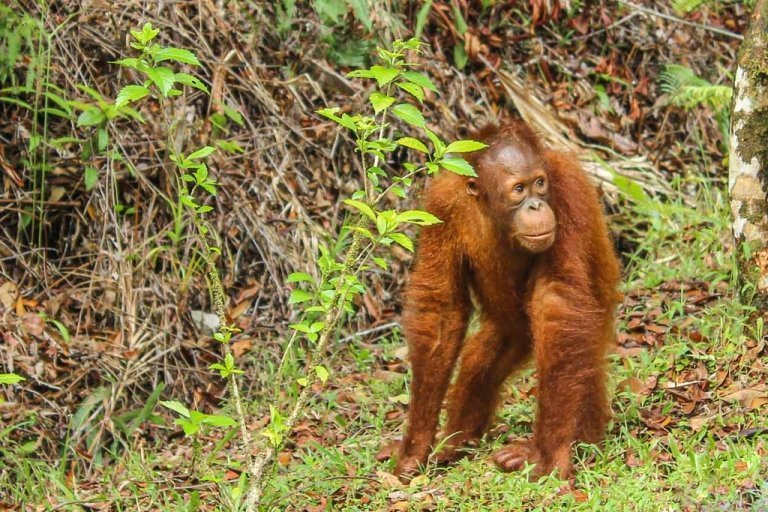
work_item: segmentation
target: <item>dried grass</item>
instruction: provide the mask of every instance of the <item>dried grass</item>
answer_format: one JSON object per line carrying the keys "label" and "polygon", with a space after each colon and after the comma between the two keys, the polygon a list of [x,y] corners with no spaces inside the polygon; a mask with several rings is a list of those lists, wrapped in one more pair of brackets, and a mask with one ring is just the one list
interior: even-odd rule
{"label": "dried grass", "polygon": [[[25,164],[34,123],[29,111],[0,102],[0,166],[4,184],[0,203],[0,279],[16,284],[22,295],[0,313],[4,342],[0,347],[3,369],[22,373],[30,380],[0,411],[11,422],[25,414],[18,403],[34,404],[45,420],[46,434],[53,444],[65,436],[71,415],[96,388],[107,387],[107,396],[93,412],[100,438],[108,438],[113,413],[133,409],[162,381],[172,388],[166,393],[204,408],[217,403],[222,384],[204,369],[215,359],[217,348],[191,319],[191,310],[211,310],[195,242],[190,236],[174,244],[167,235],[175,228],[169,203],[176,194],[165,154],[168,143],[187,149],[211,142],[213,130],[208,117],[226,103],[244,115],[245,127],[232,129],[230,136],[247,149],[242,155],[217,154],[210,165],[221,185],[212,221],[223,252],[220,264],[235,319],[254,348],[249,384],[257,391],[267,376],[257,368],[278,354],[287,317],[285,275],[306,267],[329,232],[337,232],[344,216],[339,199],[360,186],[357,164],[341,131],[313,115],[314,110],[332,103],[362,108],[363,84],[349,81],[326,60],[318,40],[319,24],[309,8],[289,35],[278,36],[270,2],[118,2],[66,0],[52,3],[44,13],[33,1],[17,2],[20,9],[41,20],[51,39],[50,81],[76,99],[91,101],[77,87],[83,83],[112,99],[120,87],[137,79],[129,72],[109,63],[127,55],[127,31],[148,21],[161,30],[162,43],[193,50],[204,65],[199,73],[211,89],[211,98],[191,92],[177,99],[171,112],[145,105],[146,126],[120,121],[109,132],[116,147],[136,168],[135,176],[114,160],[95,158],[101,176],[95,190],[86,193],[77,146],[47,151],[49,165],[44,198]],[[423,58],[424,71],[439,80],[443,95],[425,102],[434,128],[446,138],[466,135],[472,128],[505,116],[498,90],[492,90],[494,72],[465,74],[448,65],[439,49]],[[565,147],[576,147],[562,135],[570,131],[544,106],[544,92],[507,71],[497,71],[500,89],[537,128]],[[371,293],[353,329],[391,323],[392,313],[409,256],[395,252],[390,272],[378,272],[370,279]],[[662,174],[642,155],[634,162],[623,157],[610,159],[615,168],[641,182],[648,191],[667,191]],[[76,129],[72,122],[49,118],[47,138],[89,131]],[[37,243],[36,233],[20,225],[20,212],[38,206],[34,225],[42,225],[42,243]],[[169,118],[180,120],[173,140],[167,141],[163,127]],[[39,310],[68,328],[68,337],[38,316]],[[118,203],[135,208],[135,215],[116,214]],[[74,445],[92,433],[72,432]]]}

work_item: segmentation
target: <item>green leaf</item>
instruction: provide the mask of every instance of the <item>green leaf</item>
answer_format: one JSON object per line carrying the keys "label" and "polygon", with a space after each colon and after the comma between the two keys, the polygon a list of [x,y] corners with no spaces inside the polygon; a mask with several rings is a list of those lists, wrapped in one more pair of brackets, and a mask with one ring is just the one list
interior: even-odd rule
{"label": "green leaf", "polygon": [[201,184],[205,182],[208,176],[207,166],[201,164],[196,170],[194,176],[195,180],[197,184]]}
{"label": "green leaf", "polygon": [[91,108],[86,110],[79,115],[77,121],[77,126],[91,126],[96,125],[104,121],[106,118],[104,114],[100,109],[96,108]]}
{"label": "green leaf", "polygon": [[191,436],[198,432],[200,427],[199,423],[180,418],[174,421],[174,423],[182,428],[186,436]]}
{"label": "green leaf", "polygon": [[373,149],[385,152],[391,152],[398,148],[397,147],[396,143],[386,138],[381,138],[373,141],[369,141],[368,146]]}
{"label": "green leaf", "polygon": [[388,263],[385,259],[378,257],[373,257],[373,262],[378,266],[384,270],[388,270]]}
{"label": "green leaf", "polygon": [[199,66],[201,65],[195,54],[188,50],[171,47],[166,48],[162,48],[155,52],[153,57],[156,62],[171,60],[178,62]]}
{"label": "green leaf", "polygon": [[312,299],[312,294],[304,290],[298,289],[294,289],[291,293],[287,304],[294,304],[306,302]]}
{"label": "green leaf", "polygon": [[425,121],[422,114],[415,106],[408,104],[398,104],[392,108],[392,113],[410,125],[417,127],[425,127]]}
{"label": "green leaf", "polygon": [[424,92],[422,87],[408,82],[400,82],[395,85],[400,88],[404,90],[409,93],[417,99],[420,103],[423,102],[424,96]]}
{"label": "green leaf", "polygon": [[181,403],[177,401],[160,401],[159,403],[165,407],[175,412],[181,416],[186,418],[190,418],[190,412],[188,408]]}
{"label": "green leaf", "polygon": [[314,369],[318,377],[323,385],[326,383],[329,376],[329,371],[323,366],[315,366]]}
{"label": "green leaf", "polygon": [[193,152],[193,153],[186,157],[186,160],[196,160],[207,157],[215,151],[215,147],[209,146],[205,146],[201,148]]}
{"label": "green leaf", "polygon": [[61,322],[53,318],[49,317],[43,313],[39,315],[45,320],[50,323],[54,325],[61,335],[64,342],[69,342],[70,338],[69,332],[65,325]]}
{"label": "green leaf", "polygon": [[344,113],[341,118],[335,114],[340,110],[337,106],[332,108],[327,108],[316,111],[317,114],[332,120],[337,123],[355,132],[358,131],[355,124],[351,117]]}
{"label": "green leaf", "polygon": [[395,68],[386,67],[375,65],[369,68],[373,78],[376,79],[378,86],[381,87],[385,85],[393,80],[400,75],[401,71]]}
{"label": "green leaf", "polygon": [[376,223],[377,229],[380,235],[384,235],[387,232],[388,228],[388,224],[386,219],[383,215],[379,215],[376,219]]}
{"label": "green leaf", "polygon": [[240,145],[240,143],[234,140],[220,140],[216,141],[216,145],[224,151],[231,153],[244,153],[245,149]]}
{"label": "green leaf", "polygon": [[359,232],[368,239],[375,240],[375,238],[371,232],[368,229],[357,226],[348,226],[347,229]]}
{"label": "green leaf", "polygon": [[429,151],[425,144],[418,140],[412,137],[404,137],[396,141],[399,145],[413,149],[424,153],[429,154]]}
{"label": "green leaf", "polygon": [[145,87],[138,85],[129,85],[122,88],[119,92],[115,101],[115,107],[121,107],[131,102],[136,101],[148,95],[150,91]]}
{"label": "green leaf", "polygon": [[370,206],[363,202],[352,199],[346,199],[342,202],[358,210],[372,220],[376,220],[376,215]]}
{"label": "green leaf", "polygon": [[119,107],[118,111],[121,115],[133,118],[135,120],[141,123],[145,123],[144,119],[139,112],[132,108],[127,106]]}
{"label": "green leaf", "polygon": [[167,97],[169,92],[172,88],[175,81],[175,73],[170,68],[164,67],[150,68],[145,72],[150,79],[157,87],[163,97]]}
{"label": "green leaf", "polygon": [[402,76],[408,81],[424,88],[432,91],[438,94],[438,90],[428,77],[418,72],[414,71],[405,71]]}
{"label": "green leaf", "polygon": [[351,78],[374,78],[373,74],[370,70],[366,69],[361,69],[359,70],[354,70],[346,74],[346,77]]}
{"label": "green leaf", "polygon": [[452,3],[452,8],[455,20],[455,24],[454,25],[458,33],[463,36],[468,29],[467,23],[464,19],[458,6],[456,3]]}
{"label": "green leaf", "polygon": [[186,194],[185,195],[181,195],[179,198],[182,204],[188,207],[195,209],[196,209],[200,206],[194,201],[194,197],[190,195]]}
{"label": "green leaf", "polygon": [[192,75],[185,73],[175,73],[175,81],[184,85],[192,87],[200,90],[206,93],[209,93],[208,87],[200,80],[196,77]]}
{"label": "green leaf", "polygon": [[624,194],[637,203],[642,204],[647,204],[650,200],[650,198],[641,185],[632,179],[614,172],[613,175],[614,184],[616,185],[620,192]]}
{"label": "green leaf", "polygon": [[305,377],[303,377],[296,380],[297,384],[302,387],[306,387],[308,384],[308,379]]}
{"label": "green leaf", "polygon": [[147,22],[143,26],[141,31],[135,30],[130,31],[131,35],[138,41],[144,45],[145,45],[149,42],[159,33],[159,29],[153,29],[151,23]]}
{"label": "green leaf", "polygon": [[392,239],[392,240],[411,252],[415,251],[414,250],[413,242],[406,235],[402,233],[391,233],[387,235]]}
{"label": "green leaf", "polygon": [[439,218],[427,212],[419,210],[410,210],[398,214],[396,218],[398,222],[406,222],[424,226],[425,225],[434,225],[442,222]]}
{"label": "green leaf", "polygon": [[102,126],[100,126],[97,131],[98,143],[97,143],[99,153],[103,152],[106,148],[108,144],[108,133],[106,129]]}
{"label": "green leaf", "polygon": [[459,157],[446,157],[438,162],[441,167],[456,174],[464,176],[476,177],[477,176],[471,165],[465,160]]}
{"label": "green leaf", "polygon": [[414,39],[421,39],[422,32],[428,18],[429,12],[431,8],[432,4],[432,0],[427,0],[422,6],[419,10],[416,17],[416,25],[414,31]]}
{"label": "green leaf", "polygon": [[481,142],[474,141],[470,140],[462,140],[456,141],[448,145],[445,151],[447,153],[459,153],[472,152],[488,147],[488,145]]}
{"label": "green leaf", "polygon": [[12,373],[0,373],[0,385],[9,385],[16,384],[22,381],[26,380],[26,379],[16,374]]}
{"label": "green leaf", "polygon": [[189,436],[196,434],[200,431],[200,422],[202,419],[203,413],[195,411],[192,411],[192,417],[189,419],[180,418],[173,422],[184,430],[184,435]]}
{"label": "green leaf", "polygon": [[127,58],[116,61],[111,62],[115,64],[125,67],[134,68],[132,69],[137,69],[139,65],[139,59],[135,58]]}
{"label": "green leaf", "polygon": [[458,44],[454,46],[453,54],[454,62],[455,67],[461,70],[465,67],[468,61],[468,56],[464,48],[463,44]]}
{"label": "green leaf", "polygon": [[425,132],[427,136],[433,144],[435,151],[435,157],[440,158],[444,155],[446,146],[444,142],[433,132],[427,128],[425,128]]}
{"label": "green leaf", "polygon": [[98,170],[91,166],[86,166],[84,172],[84,183],[87,191],[91,191],[97,183],[98,179]]}
{"label": "green leaf", "polygon": [[294,272],[289,275],[286,280],[286,283],[307,282],[314,282],[314,280],[309,274],[302,272]]}
{"label": "green leaf", "polygon": [[237,422],[232,418],[228,416],[220,415],[207,415],[202,419],[202,423],[212,426],[219,427],[232,427],[237,425]]}
{"label": "green leaf", "polygon": [[386,95],[379,92],[374,92],[370,95],[369,99],[374,109],[374,112],[377,114],[384,110],[393,104],[397,100],[394,98]]}
{"label": "green leaf", "polygon": [[232,107],[226,104],[223,104],[222,107],[227,118],[228,118],[241,127],[244,126],[244,121],[243,117],[239,111]]}

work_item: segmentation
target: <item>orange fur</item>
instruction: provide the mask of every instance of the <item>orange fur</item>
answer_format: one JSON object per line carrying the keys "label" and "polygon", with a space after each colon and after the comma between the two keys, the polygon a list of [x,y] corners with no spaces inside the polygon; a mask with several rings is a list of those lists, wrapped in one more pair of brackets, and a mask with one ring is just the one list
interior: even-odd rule
{"label": "orange fur", "polygon": [[[570,444],[578,440],[593,442],[601,440],[610,410],[606,389],[605,358],[608,347],[614,342],[614,312],[618,298],[619,266],[607,231],[598,196],[575,158],[561,153],[543,150],[533,132],[520,121],[495,129],[485,129],[479,137],[497,147],[507,144],[530,151],[542,160],[549,180],[551,205],[556,219],[555,244],[544,253],[530,254],[511,246],[492,217],[495,205],[485,204],[466,192],[467,178],[445,172],[434,180],[424,195],[425,209],[441,218],[444,223],[422,229],[417,255],[406,292],[403,320],[413,371],[408,427],[400,447],[397,471],[406,479],[425,463],[433,445],[443,400],[447,393],[446,455],[448,459],[465,443],[479,439],[492,421],[502,384],[510,374],[532,355],[539,375],[538,408],[532,441],[513,444],[498,453],[495,461],[505,470],[519,469],[525,462],[536,463],[539,475],[557,468],[563,475],[569,471]],[[492,187],[500,171],[484,163],[483,150],[472,156],[479,182]],[[473,307],[470,292],[475,297],[481,320],[481,328],[465,340],[468,321]],[[454,385],[448,390],[454,367],[459,366]]]}

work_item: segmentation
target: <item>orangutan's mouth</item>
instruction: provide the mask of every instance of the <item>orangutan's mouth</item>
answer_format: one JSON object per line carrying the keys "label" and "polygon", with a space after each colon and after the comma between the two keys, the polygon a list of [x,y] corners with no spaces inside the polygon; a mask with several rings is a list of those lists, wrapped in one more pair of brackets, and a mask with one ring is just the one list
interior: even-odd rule
{"label": "orangutan's mouth", "polygon": [[544,240],[552,236],[553,231],[549,231],[541,234],[529,235],[523,235],[523,236],[526,240],[535,241],[539,241]]}

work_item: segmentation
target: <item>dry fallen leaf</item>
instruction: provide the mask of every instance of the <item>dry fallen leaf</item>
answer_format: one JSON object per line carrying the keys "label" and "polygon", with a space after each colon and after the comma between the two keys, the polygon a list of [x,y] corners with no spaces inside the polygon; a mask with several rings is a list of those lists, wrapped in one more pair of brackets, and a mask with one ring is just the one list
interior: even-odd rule
{"label": "dry fallen leaf", "polygon": [[768,404],[768,395],[763,396],[759,396],[754,398],[750,400],[745,404],[744,404],[746,408],[750,410],[759,408]]}
{"label": "dry fallen leaf", "polygon": [[29,312],[31,313],[25,313],[22,317],[22,321],[23,327],[27,334],[37,337],[43,336],[45,322],[39,315]]}
{"label": "dry fallen leaf", "polygon": [[654,375],[649,377],[645,382],[636,377],[630,377],[626,379],[618,384],[618,389],[621,390],[629,389],[634,394],[642,396],[648,396],[655,389],[658,379],[658,377]]}
{"label": "dry fallen leaf", "polygon": [[745,388],[739,388],[738,383],[724,390],[720,395],[720,398],[729,402],[740,402],[744,407],[751,408],[750,405],[755,399],[768,397],[768,387],[764,384],[759,384]]}
{"label": "dry fallen leaf", "polygon": [[282,451],[278,454],[277,458],[278,462],[281,466],[285,467],[289,465],[292,459],[292,455],[291,452],[287,451]]}
{"label": "dry fallen leaf", "polygon": [[0,286],[0,304],[7,310],[11,310],[15,302],[18,297],[18,287],[12,282],[6,282]]}
{"label": "dry fallen leaf", "polygon": [[383,488],[388,489],[398,489],[403,487],[402,482],[398,478],[398,477],[391,473],[378,470],[380,471],[376,471],[376,476],[380,482]]}
{"label": "dry fallen leaf", "polygon": [[689,419],[689,424],[690,428],[694,431],[698,431],[707,424],[707,423],[716,416],[705,416],[697,416]]}
{"label": "dry fallen leaf", "polygon": [[235,358],[240,358],[244,353],[249,352],[253,345],[252,339],[242,339],[232,343],[232,350]]}
{"label": "dry fallen leaf", "polygon": [[228,316],[234,320],[238,318],[250,308],[252,301],[246,300],[239,303],[228,311]]}

